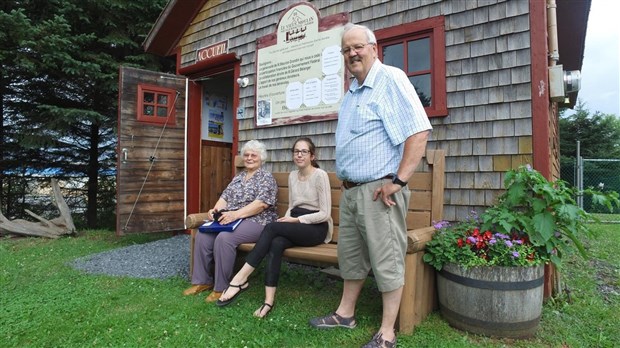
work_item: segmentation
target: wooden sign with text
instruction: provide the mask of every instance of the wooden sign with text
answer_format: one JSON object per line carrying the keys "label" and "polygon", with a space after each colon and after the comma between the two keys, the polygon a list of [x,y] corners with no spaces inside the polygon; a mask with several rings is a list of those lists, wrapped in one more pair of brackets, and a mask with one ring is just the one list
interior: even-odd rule
{"label": "wooden sign with text", "polygon": [[217,43],[197,50],[196,62],[199,62],[205,60],[211,59],[220,55],[228,53],[228,41],[224,41]]}
{"label": "wooden sign with text", "polygon": [[321,19],[318,11],[312,4],[304,2],[290,6],[282,14],[275,33],[259,38],[257,45],[256,72],[256,126],[270,126],[291,123],[307,122],[337,118],[337,113],[344,94],[345,78],[345,69],[340,49],[341,37],[344,25],[348,22],[348,13],[341,13]]}

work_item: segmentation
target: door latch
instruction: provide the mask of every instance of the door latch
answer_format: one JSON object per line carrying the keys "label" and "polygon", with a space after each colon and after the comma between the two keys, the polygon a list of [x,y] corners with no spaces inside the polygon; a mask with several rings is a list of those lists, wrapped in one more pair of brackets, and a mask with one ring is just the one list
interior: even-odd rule
{"label": "door latch", "polygon": [[122,164],[127,163],[128,157],[128,149],[126,148],[124,148],[121,150],[122,154]]}

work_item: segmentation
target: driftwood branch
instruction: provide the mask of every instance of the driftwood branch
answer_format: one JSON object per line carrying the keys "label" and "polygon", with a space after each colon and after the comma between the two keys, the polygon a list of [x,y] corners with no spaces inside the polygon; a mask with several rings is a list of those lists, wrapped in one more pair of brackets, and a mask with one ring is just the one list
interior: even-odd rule
{"label": "driftwood branch", "polygon": [[0,209],[0,232],[4,232],[30,236],[35,236],[51,238],[57,238],[63,235],[72,234],[76,232],[69,208],[64,199],[60,190],[57,179],[52,179],[51,182],[53,191],[52,194],[52,200],[54,204],[59,210],[60,216],[51,220],[48,220],[26,209],[25,212],[40,222],[33,222],[20,219],[10,220],[6,218]]}

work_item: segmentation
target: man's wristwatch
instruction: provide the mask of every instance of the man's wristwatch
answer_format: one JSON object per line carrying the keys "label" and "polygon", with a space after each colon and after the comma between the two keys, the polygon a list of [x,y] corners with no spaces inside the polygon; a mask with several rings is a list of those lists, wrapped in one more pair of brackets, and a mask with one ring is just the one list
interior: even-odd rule
{"label": "man's wristwatch", "polygon": [[392,177],[392,183],[400,185],[402,187],[406,186],[407,184],[407,182],[405,182],[399,179],[397,175],[398,174],[393,173],[389,175]]}

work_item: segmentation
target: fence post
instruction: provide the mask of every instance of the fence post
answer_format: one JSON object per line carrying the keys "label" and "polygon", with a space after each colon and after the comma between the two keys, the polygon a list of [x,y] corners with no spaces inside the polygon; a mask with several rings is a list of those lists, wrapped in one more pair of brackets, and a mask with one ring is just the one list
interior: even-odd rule
{"label": "fence post", "polygon": [[583,197],[582,193],[583,189],[583,160],[580,154],[580,141],[577,141],[577,152],[576,156],[577,170],[577,203],[580,208],[583,209]]}

